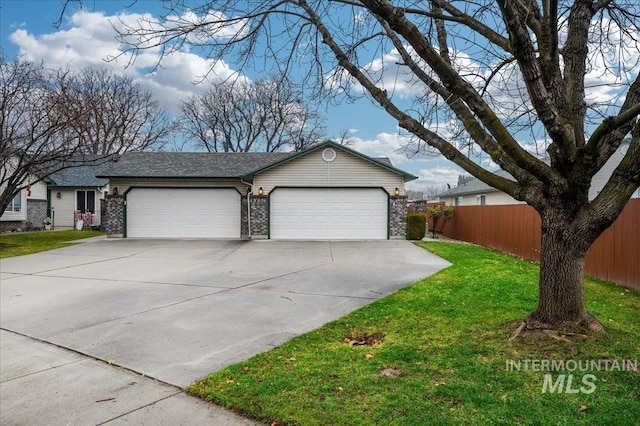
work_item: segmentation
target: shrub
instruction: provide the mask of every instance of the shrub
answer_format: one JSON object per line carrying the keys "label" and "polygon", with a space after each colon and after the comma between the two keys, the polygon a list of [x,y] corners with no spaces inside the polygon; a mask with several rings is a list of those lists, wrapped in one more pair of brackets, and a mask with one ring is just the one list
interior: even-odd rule
{"label": "shrub", "polygon": [[407,217],[407,227],[406,238],[409,240],[420,240],[425,237],[426,227],[426,214],[422,213],[410,213]]}
{"label": "shrub", "polygon": [[438,205],[437,206],[429,207],[427,209],[427,215],[431,218],[433,226],[432,227],[432,234],[433,238],[436,238],[436,232],[442,233],[445,225],[453,218],[454,208],[450,206]]}

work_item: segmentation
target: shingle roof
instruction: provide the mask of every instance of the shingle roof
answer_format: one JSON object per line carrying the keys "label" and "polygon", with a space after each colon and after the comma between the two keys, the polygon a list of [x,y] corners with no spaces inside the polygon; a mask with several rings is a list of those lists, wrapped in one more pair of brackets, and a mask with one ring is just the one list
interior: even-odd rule
{"label": "shingle roof", "polygon": [[106,170],[97,175],[102,178],[243,178],[252,177],[255,172],[262,171],[288,160],[325,146],[335,146],[404,176],[406,181],[418,178],[394,167],[388,158],[372,158],[330,141],[326,141],[303,152],[275,153],[263,153],[259,152],[237,153],[179,152],[131,152],[123,154],[118,161]]}
{"label": "shingle roof", "polygon": [[[495,192],[499,191],[499,190],[491,186],[476,178],[466,183],[450,189],[438,195],[440,197],[460,196],[469,194],[473,194],[489,192]],[[515,180],[509,173],[503,170],[498,170],[500,171],[493,172],[497,175],[505,178],[511,180]]]}
{"label": "shingle roof", "polygon": [[80,166],[76,166],[61,170],[49,176],[51,186],[58,187],[100,187],[104,186],[108,183],[108,179],[100,178],[96,176],[111,166],[112,162],[101,162],[92,164],[85,164]]}
{"label": "shingle roof", "polygon": [[379,162],[388,166],[393,167],[393,165],[391,161],[388,157],[379,157],[373,159]]}
{"label": "shingle roof", "polygon": [[131,152],[125,154],[107,170],[101,173],[100,177],[135,177],[158,178],[237,178],[274,162],[280,161],[293,153],[260,153],[256,152],[244,153],[175,152]]}

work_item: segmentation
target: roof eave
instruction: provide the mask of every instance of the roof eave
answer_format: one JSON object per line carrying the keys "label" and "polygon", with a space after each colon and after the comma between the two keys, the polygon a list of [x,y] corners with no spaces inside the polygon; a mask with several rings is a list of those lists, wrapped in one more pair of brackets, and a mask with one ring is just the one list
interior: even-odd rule
{"label": "roof eave", "polygon": [[166,176],[159,176],[137,175],[98,175],[99,178],[112,179],[116,178],[117,179],[216,179],[221,180],[225,179],[230,180],[239,180],[243,178],[243,176],[233,175],[235,176],[178,176],[174,175]]}

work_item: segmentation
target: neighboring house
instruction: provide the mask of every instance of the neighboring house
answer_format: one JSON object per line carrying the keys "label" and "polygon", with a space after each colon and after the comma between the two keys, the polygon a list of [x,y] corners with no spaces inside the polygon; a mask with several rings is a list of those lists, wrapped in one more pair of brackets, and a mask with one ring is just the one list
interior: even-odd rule
{"label": "neighboring house", "polygon": [[[22,231],[43,228],[43,221],[47,214],[47,184],[41,181],[32,184],[18,193],[14,198],[0,218],[0,232],[13,231]],[[4,189],[0,187],[0,191]],[[37,177],[32,180],[37,180]]]}
{"label": "neighboring house", "polygon": [[95,177],[110,167],[113,163],[99,163],[73,167],[62,170],[50,176],[48,186],[51,218],[55,229],[73,229],[76,225],[76,220],[82,219],[84,227],[101,225],[101,201],[108,191],[108,179]]}
{"label": "neighboring house", "polygon": [[[439,200],[444,201],[446,205],[452,206],[473,205],[492,205],[515,204],[521,203],[502,191],[492,187],[477,178],[472,180],[439,194]],[[514,179],[510,174],[504,171],[497,171],[496,174],[502,177],[512,180]]]}
{"label": "neighboring house", "polygon": [[375,159],[333,142],[325,142],[299,153],[198,153],[142,152],[125,154],[99,177],[109,179],[111,193],[106,199],[105,227],[109,236],[118,237],[324,239],[375,239],[404,238],[406,225],[406,197],[404,193],[404,182],[418,178],[392,166],[388,159]]}
{"label": "neighboring house", "polygon": [[[490,205],[521,204],[522,202],[516,200],[507,194],[492,187],[478,179],[473,179],[468,182],[439,194],[440,201],[444,201],[447,205],[457,206],[464,205]],[[594,199],[602,189],[610,177],[615,168],[623,158],[628,148],[628,143],[623,143],[621,147],[611,157],[592,179],[592,184],[589,191],[589,198]],[[504,171],[497,171],[496,174],[511,180],[514,180],[510,174]],[[631,198],[640,198],[640,188],[635,191]]]}

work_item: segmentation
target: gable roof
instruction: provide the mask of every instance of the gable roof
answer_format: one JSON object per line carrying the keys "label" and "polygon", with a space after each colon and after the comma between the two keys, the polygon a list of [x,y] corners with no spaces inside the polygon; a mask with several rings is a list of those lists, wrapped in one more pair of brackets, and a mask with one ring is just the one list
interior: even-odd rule
{"label": "gable roof", "polygon": [[375,159],[331,141],[327,141],[300,152],[276,153],[252,152],[230,153],[188,152],[130,152],[122,155],[117,162],[111,163],[111,167],[98,174],[98,178],[237,178],[252,179],[254,175],[267,170],[316,150],[330,146],[345,151],[376,165],[403,176],[406,181],[418,178],[392,166],[388,158]]}
{"label": "gable roof", "polygon": [[260,153],[256,152],[242,153],[177,152],[131,152],[123,155],[118,162],[114,163],[112,167],[100,174],[100,177],[173,178],[239,178],[251,171],[292,155],[292,153]]}
{"label": "gable roof", "polygon": [[255,175],[266,171],[285,163],[315,151],[329,147],[344,151],[364,160],[393,172],[397,174],[402,175],[405,181],[410,181],[418,178],[418,177],[404,171],[396,168],[391,165],[391,161],[387,158],[376,159],[344,146],[332,141],[326,141],[300,152],[293,153],[286,157],[257,169],[243,176],[246,179],[252,179]]}
{"label": "gable roof", "polygon": [[[490,192],[499,192],[499,190],[491,186],[476,178],[465,183],[450,189],[442,193],[438,194],[438,197],[447,197],[467,195]],[[493,173],[497,175],[510,180],[515,180],[509,173],[503,170],[498,170]]]}

